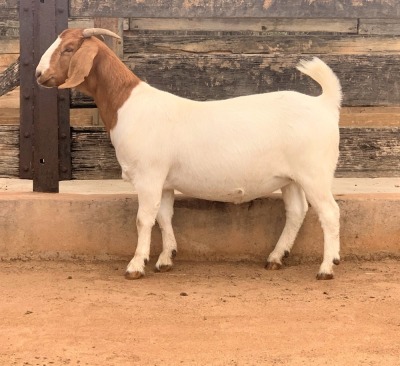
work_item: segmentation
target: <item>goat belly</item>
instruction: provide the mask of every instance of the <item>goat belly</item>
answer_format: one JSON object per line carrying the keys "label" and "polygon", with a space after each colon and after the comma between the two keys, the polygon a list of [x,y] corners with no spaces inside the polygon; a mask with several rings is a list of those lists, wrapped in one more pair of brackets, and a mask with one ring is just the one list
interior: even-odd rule
{"label": "goat belly", "polygon": [[176,179],[174,183],[166,181],[166,186],[173,188],[185,195],[202,199],[225,202],[238,203],[247,202],[260,197],[267,195],[284,186],[290,182],[290,179],[277,177],[269,177],[257,182],[245,181],[241,182],[235,181],[214,179],[210,177],[202,179],[190,180],[188,175],[180,175],[180,178]]}

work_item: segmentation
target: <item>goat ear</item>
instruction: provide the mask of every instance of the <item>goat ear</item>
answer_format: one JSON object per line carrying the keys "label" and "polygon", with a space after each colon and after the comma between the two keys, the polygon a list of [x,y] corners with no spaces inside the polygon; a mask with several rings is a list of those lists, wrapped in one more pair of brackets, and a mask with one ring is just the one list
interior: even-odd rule
{"label": "goat ear", "polygon": [[62,84],[57,88],[61,89],[72,88],[77,86],[82,83],[89,74],[91,69],[93,65],[93,61],[98,52],[98,47],[96,43],[88,39],[83,42],[81,46],[71,58],[68,73],[68,77],[64,84]]}

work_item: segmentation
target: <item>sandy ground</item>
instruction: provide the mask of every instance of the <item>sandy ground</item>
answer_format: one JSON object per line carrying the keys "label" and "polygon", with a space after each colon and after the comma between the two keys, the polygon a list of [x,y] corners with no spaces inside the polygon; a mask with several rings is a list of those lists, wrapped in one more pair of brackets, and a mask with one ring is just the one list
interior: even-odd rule
{"label": "sandy ground", "polygon": [[146,278],[138,281],[126,281],[123,276],[126,262],[0,262],[0,365],[260,365],[400,365],[400,261],[387,260],[378,262],[345,262],[336,268],[336,278],[331,281],[315,281],[318,264],[296,265],[272,272],[264,270],[261,264],[235,263],[199,263],[177,262],[174,270],[168,273],[155,273],[148,269]]}

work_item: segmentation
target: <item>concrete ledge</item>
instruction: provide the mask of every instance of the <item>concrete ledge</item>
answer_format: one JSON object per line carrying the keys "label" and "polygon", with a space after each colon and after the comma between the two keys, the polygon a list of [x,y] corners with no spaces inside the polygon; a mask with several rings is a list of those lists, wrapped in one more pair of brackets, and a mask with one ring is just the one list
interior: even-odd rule
{"label": "concrete ledge", "polygon": [[[133,255],[137,238],[135,223],[137,204],[136,195],[125,193],[126,186],[121,182],[114,182],[118,187],[105,194],[98,194],[95,188],[84,194],[71,193],[49,194],[22,192],[15,192],[10,181],[6,190],[2,179],[3,188],[0,194],[0,258],[4,260],[41,258],[46,259],[69,258],[106,259],[114,258],[127,260]],[[178,243],[178,258],[192,260],[245,260],[264,261],[278,239],[285,222],[284,208],[279,193],[241,205],[212,202],[178,196],[175,205],[175,213],[173,223]],[[341,184],[346,188],[334,190],[341,209],[341,229],[342,257],[371,259],[385,256],[400,257],[400,190],[397,184],[399,179],[386,180],[387,190],[381,185],[371,190],[371,182],[363,184],[361,180],[343,180]],[[306,261],[322,260],[323,246],[322,230],[315,213],[310,209],[295,244],[291,259]],[[153,231],[152,255],[158,255],[161,247],[161,237],[157,227]],[[79,182],[75,182],[75,189],[79,192]],[[364,193],[365,187],[370,187],[370,193]],[[86,188],[91,184],[95,187],[97,183],[92,181]],[[356,186],[362,193],[354,192]]]}

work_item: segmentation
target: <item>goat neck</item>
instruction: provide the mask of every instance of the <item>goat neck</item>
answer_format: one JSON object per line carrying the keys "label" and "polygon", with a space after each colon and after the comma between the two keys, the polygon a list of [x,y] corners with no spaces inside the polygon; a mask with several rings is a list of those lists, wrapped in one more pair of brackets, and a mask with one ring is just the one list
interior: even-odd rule
{"label": "goat neck", "polygon": [[114,128],[117,123],[117,114],[119,109],[128,98],[132,90],[140,83],[140,79],[128,69],[118,57],[103,43],[96,39],[98,43],[98,53],[93,62],[93,67],[84,82],[77,87],[78,90],[93,97],[98,108],[102,119],[107,130],[109,132]]}

